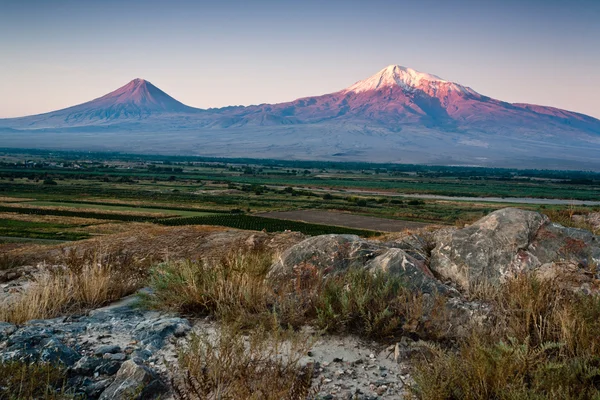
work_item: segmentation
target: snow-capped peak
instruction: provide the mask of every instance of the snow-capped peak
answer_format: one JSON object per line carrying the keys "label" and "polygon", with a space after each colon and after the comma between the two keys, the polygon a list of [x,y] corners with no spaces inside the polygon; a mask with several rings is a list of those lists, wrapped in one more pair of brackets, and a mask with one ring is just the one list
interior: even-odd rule
{"label": "snow-capped peak", "polygon": [[417,89],[437,89],[441,84],[448,85],[450,89],[463,92],[472,92],[472,90],[461,85],[444,80],[437,76],[430,74],[417,71],[413,69],[397,65],[390,65],[369,78],[358,82],[343,91],[358,93],[376,90],[398,86],[405,90],[410,91]]}

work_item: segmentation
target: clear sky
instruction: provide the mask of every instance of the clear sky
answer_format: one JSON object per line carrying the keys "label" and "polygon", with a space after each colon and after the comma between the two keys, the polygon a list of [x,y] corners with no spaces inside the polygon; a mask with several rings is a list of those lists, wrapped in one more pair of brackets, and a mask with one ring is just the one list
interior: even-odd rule
{"label": "clear sky", "polygon": [[600,0],[421,0],[417,1],[391,0],[296,0],[143,1],[89,0],[0,0],[0,117],[12,117],[51,111],[90,100],[118,88],[136,77],[145,78],[177,99],[189,105],[202,108],[279,102],[337,91],[371,75],[390,64],[403,65],[469,86],[481,93],[501,100],[554,106],[584,113],[600,118]]}

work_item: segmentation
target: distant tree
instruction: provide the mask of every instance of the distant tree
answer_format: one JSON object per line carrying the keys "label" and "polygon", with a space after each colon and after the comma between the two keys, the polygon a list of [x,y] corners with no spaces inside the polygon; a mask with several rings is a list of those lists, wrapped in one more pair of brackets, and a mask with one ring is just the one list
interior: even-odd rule
{"label": "distant tree", "polygon": [[57,185],[57,182],[53,180],[54,179],[47,177],[49,178],[45,178],[43,182],[44,185]]}
{"label": "distant tree", "polygon": [[332,200],[333,198],[333,196],[329,193],[327,193],[323,195],[323,200]]}

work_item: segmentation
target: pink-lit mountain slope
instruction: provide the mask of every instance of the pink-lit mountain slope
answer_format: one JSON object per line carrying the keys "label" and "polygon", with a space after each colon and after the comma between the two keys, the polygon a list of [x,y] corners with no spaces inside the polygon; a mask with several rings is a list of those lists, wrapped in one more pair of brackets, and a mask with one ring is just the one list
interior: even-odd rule
{"label": "pink-lit mountain slope", "polygon": [[[396,131],[409,126],[435,127],[446,130],[476,129],[491,133],[508,128],[526,132],[545,131],[550,134],[560,128],[575,134],[588,132],[600,134],[600,121],[586,115],[554,108],[524,104],[512,104],[487,97],[478,93],[472,89],[453,82],[446,81],[436,76],[395,65],[390,65],[372,76],[338,92],[321,96],[304,98],[288,103],[241,108],[235,112],[227,112],[229,125],[257,122],[268,124],[280,123],[285,124],[322,122],[328,120],[362,122]],[[239,119],[231,118],[231,114],[237,115]]]}

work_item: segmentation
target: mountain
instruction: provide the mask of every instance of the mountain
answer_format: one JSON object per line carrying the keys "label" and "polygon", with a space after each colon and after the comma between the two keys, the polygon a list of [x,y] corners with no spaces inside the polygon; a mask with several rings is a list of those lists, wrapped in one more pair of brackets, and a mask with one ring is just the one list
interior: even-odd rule
{"label": "mountain", "polygon": [[123,122],[123,120],[142,120],[154,115],[177,114],[193,114],[202,110],[187,106],[173,98],[146,80],[137,78],[120,88],[101,97],[85,103],[64,109],[36,116],[14,119],[20,127],[35,128],[60,128]]}
{"label": "mountain", "polygon": [[190,154],[225,157],[343,160],[548,168],[600,169],[600,120],[581,114],[544,106],[508,103],[485,96],[466,86],[406,67],[391,65],[372,76],[335,93],[299,99],[285,103],[202,110],[186,106],[146,81],[137,79],[119,89],[93,101],[55,112],[28,117],[0,120],[0,134],[5,147],[32,147],[75,149],[112,150],[153,153]]}
{"label": "mountain", "polygon": [[[536,125],[547,123],[569,127],[576,127],[596,134],[600,133],[600,121],[582,114],[546,107],[523,104],[511,104],[486,97],[465,86],[444,80],[436,76],[392,64],[372,76],[336,93],[315,97],[301,99],[288,103],[247,108],[239,111],[240,115],[270,114],[275,120],[287,117],[289,123],[302,123],[320,122],[326,119],[363,119],[367,122],[376,124],[393,131],[398,131],[406,124],[419,124],[441,128],[470,128],[477,127],[496,131],[505,126],[537,129]],[[521,123],[527,121],[526,127]]]}

